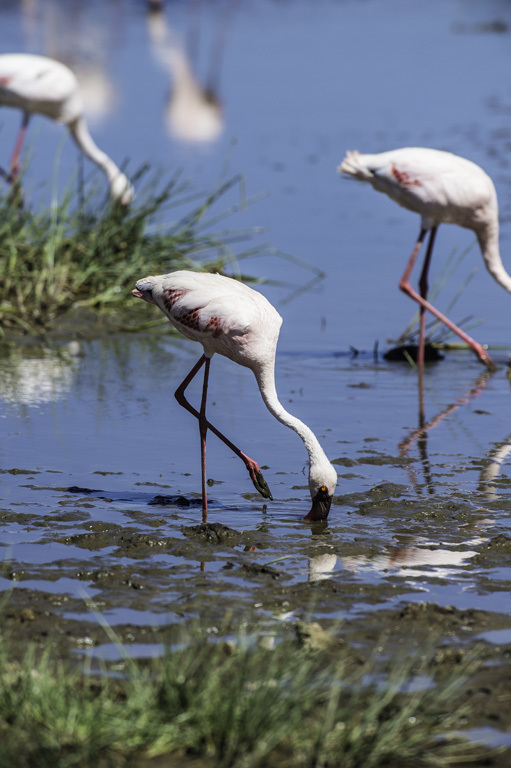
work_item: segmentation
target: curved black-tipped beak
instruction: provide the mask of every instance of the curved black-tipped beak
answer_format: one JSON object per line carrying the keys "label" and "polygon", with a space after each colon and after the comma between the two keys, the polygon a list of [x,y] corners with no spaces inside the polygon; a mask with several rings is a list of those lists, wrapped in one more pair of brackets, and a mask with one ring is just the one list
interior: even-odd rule
{"label": "curved black-tipped beak", "polygon": [[304,520],[313,522],[324,521],[327,519],[332,501],[333,496],[329,494],[325,486],[322,486],[313,499],[311,509],[304,519]]}
{"label": "curved black-tipped beak", "polygon": [[152,303],[156,305],[156,303],[152,295],[152,290],[141,290],[136,288],[131,291],[131,295],[136,296],[134,297],[140,298],[148,302],[148,303]]}

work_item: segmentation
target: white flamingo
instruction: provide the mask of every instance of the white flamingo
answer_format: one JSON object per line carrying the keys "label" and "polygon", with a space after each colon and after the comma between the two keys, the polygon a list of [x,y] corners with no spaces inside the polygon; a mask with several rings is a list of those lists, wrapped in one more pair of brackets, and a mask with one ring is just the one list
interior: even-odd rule
{"label": "white flamingo", "polygon": [[[498,202],[494,185],[490,177],[475,163],[451,153],[427,148],[402,148],[378,154],[361,154],[356,151],[348,153],[338,169],[362,181],[367,181],[378,191],[385,193],[400,205],[419,214],[421,218],[420,234],[399,284],[399,288],[420,304],[420,328],[418,361],[421,366],[424,360],[425,309],[431,312],[470,347],[490,370],[496,369],[486,350],[427,301],[428,273],[437,227],[442,223],[451,223],[473,230],[477,238],[487,269],[499,284],[511,293],[511,277],[503,266],[499,250]],[[420,296],[410,285],[409,278],[428,230],[430,235],[419,284]]]}
{"label": "white flamingo", "polygon": [[134,191],[128,180],[107,154],[98,148],[90,134],[83,113],[83,105],[77,80],[72,71],[62,63],[48,57],[36,55],[15,53],[0,55],[0,106],[14,107],[22,110],[23,115],[21,127],[12,154],[9,174],[2,170],[2,174],[9,182],[14,182],[19,177],[21,152],[28,124],[32,114],[41,114],[57,122],[64,123],[82,152],[101,168],[108,180],[111,196],[125,206],[133,199]]}
{"label": "white flamingo", "polygon": [[[210,361],[215,352],[221,354],[234,362],[251,369],[255,376],[265,405],[275,418],[295,431],[303,441],[309,457],[309,488],[313,506],[305,519],[312,521],[327,519],[337,480],[337,473],[327,458],[316,437],[309,427],[286,411],[279,401],[276,390],[274,372],[276,349],[282,318],[271,304],[264,296],[234,279],[216,274],[177,271],[166,275],[150,276],[138,281],[132,294],[158,306],[167,316],[172,324],[186,337],[202,344],[204,353],[174,393],[178,402],[198,419],[201,439],[202,495],[204,516],[207,511],[206,478],[206,436],[208,428],[244,461],[254,485],[264,497],[271,498],[270,492],[257,463],[242,452],[206,419],[206,403]],[[190,405],[184,395],[186,388],[204,364],[205,367],[200,413]]]}

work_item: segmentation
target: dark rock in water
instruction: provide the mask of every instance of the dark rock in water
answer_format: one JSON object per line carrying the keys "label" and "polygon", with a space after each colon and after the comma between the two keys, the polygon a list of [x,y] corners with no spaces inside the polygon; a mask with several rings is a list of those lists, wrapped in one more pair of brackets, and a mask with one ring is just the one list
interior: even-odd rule
{"label": "dark rock in water", "polygon": [[153,499],[149,500],[148,505],[165,506],[172,505],[170,506],[188,507],[193,506],[198,507],[202,505],[202,500],[199,498],[195,498],[189,499],[181,495],[156,495]]}
{"label": "dark rock in water", "polygon": [[242,566],[242,570],[250,576],[267,575],[271,576],[274,579],[278,579],[281,575],[278,570],[270,566],[264,564],[254,563],[244,563]]}
{"label": "dark rock in water", "polygon": [[230,539],[234,538],[238,539],[240,534],[237,530],[231,529],[227,526],[218,522],[213,523],[204,523],[193,526],[187,526],[182,528],[183,535],[188,538],[215,543],[221,543]]}
{"label": "dark rock in water", "polygon": [[[409,361],[409,357],[415,362],[417,362],[418,352],[418,345],[408,344],[391,348],[391,349],[384,353],[383,358],[391,362],[398,361]],[[430,344],[426,344],[424,350],[424,362],[435,362],[443,359],[444,355],[435,347]]]}
{"label": "dark rock in water", "polygon": [[85,495],[89,494],[89,495],[93,494],[94,495],[99,494],[104,492],[98,489],[93,489],[82,487],[76,486],[72,486],[65,489],[65,492]]}

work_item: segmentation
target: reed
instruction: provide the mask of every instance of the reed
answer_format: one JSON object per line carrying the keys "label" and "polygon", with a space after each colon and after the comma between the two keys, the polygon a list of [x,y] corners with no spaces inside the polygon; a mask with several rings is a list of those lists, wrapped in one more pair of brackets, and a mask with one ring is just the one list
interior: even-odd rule
{"label": "reed", "polygon": [[[145,166],[132,178],[138,192],[135,202],[126,209],[110,201],[98,208],[94,193],[77,205],[75,195],[68,191],[58,202],[41,211],[20,207],[19,200],[10,195],[0,196],[0,326],[35,333],[49,329],[57,318],[74,306],[85,306],[101,312],[116,311],[131,304],[129,294],[136,280],[146,274],[168,272],[179,268],[219,271],[241,255],[233,253],[233,246],[251,238],[255,230],[235,230],[215,232],[214,227],[247,204],[242,177],[238,175],[220,180],[213,190],[205,193],[194,193],[178,172],[163,186],[159,177],[148,178],[149,169]],[[218,213],[218,206],[223,203],[228,207]]]}
{"label": "reed", "polygon": [[29,647],[21,661],[12,661],[4,643],[0,647],[0,768],[41,768],[135,766],[142,768],[167,765],[251,768],[256,766],[306,768],[401,768],[481,764],[485,751],[451,734],[460,725],[464,712],[458,704],[460,692],[473,671],[473,662],[461,664],[452,676],[428,687],[421,676],[432,673],[424,652],[392,654],[392,650],[380,648],[366,664],[356,663],[356,655],[345,647],[341,654],[307,649],[282,629],[271,644],[258,642],[258,634],[237,633],[227,642],[198,633],[183,646],[149,662],[130,659],[128,646],[121,651],[124,661],[113,670],[92,671],[90,657],[77,664],[53,660],[49,651],[39,655]]}

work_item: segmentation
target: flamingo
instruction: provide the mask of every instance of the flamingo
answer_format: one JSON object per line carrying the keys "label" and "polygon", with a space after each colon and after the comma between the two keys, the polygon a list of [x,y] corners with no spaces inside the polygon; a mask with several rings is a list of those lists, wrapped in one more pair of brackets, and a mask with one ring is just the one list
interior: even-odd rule
{"label": "flamingo", "polygon": [[108,179],[111,197],[126,206],[133,198],[135,192],[128,180],[107,154],[100,150],[92,138],[83,114],[83,105],[77,79],[71,70],[60,62],[45,56],[15,53],[0,55],[0,105],[21,109],[23,114],[21,127],[13,151],[10,164],[10,173],[0,172],[11,183],[17,180],[20,170],[20,155],[31,114],[41,114],[57,122],[66,124],[74,140],[83,153],[101,168]]}
{"label": "flamingo", "polygon": [[[498,200],[493,182],[481,167],[469,160],[448,152],[427,148],[402,148],[377,154],[361,154],[356,151],[348,152],[338,169],[362,181],[368,181],[377,191],[384,192],[397,203],[421,216],[421,230],[398,287],[420,304],[420,326],[418,364],[424,365],[425,311],[428,310],[464,341],[491,371],[496,368],[487,351],[432,305],[427,299],[429,267],[437,229],[441,223],[452,223],[474,231],[488,271],[502,287],[511,293],[511,277],[503,266],[499,250]],[[408,280],[428,230],[430,235],[419,283],[420,295],[411,286]]]}
{"label": "flamingo", "polygon": [[[177,401],[198,419],[201,444],[202,498],[204,519],[207,513],[206,472],[206,436],[208,428],[227,445],[245,463],[255,488],[266,498],[273,498],[257,463],[241,451],[206,419],[206,401],[211,358],[216,352],[253,371],[264,403],[270,412],[278,421],[294,430],[302,440],[308,453],[309,469],[309,484],[312,506],[305,519],[311,521],[325,520],[328,515],[337,481],[336,470],[329,461],[312,430],[304,423],[286,411],[279,401],[275,385],[275,362],[276,348],[282,319],[270,302],[261,294],[238,281],[223,275],[182,270],[159,276],[149,276],[138,281],[132,295],[158,306],[168,318],[174,327],[186,337],[202,344],[204,353],[174,393]],[[185,390],[203,365],[205,367],[200,412],[193,408],[185,398]]]}

